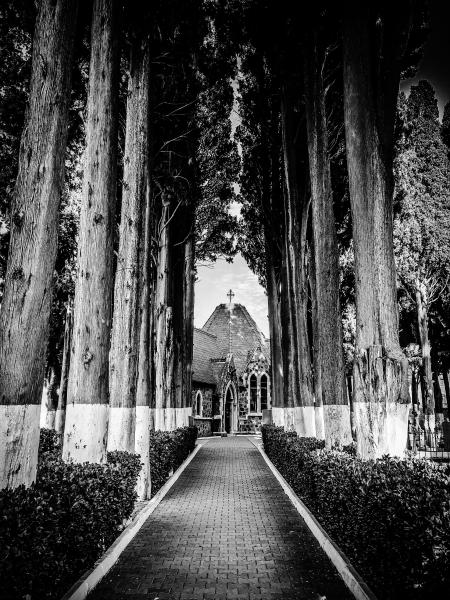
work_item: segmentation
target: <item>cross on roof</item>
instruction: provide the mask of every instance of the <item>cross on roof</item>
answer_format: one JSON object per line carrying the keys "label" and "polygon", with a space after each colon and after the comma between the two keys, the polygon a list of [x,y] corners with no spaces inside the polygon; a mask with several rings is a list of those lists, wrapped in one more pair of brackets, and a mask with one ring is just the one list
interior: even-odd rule
{"label": "cross on roof", "polygon": [[232,299],[232,298],[236,295],[232,292],[233,291],[230,289],[227,295],[228,299],[229,297],[229,302],[231,305]]}

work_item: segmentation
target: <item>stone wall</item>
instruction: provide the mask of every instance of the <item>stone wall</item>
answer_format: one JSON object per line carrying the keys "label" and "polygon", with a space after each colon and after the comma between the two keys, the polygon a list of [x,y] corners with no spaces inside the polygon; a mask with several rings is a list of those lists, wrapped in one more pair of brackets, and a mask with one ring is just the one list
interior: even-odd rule
{"label": "stone wall", "polygon": [[197,392],[201,390],[202,396],[202,411],[201,416],[204,417],[212,418],[213,388],[211,387],[207,387],[199,386],[194,383],[192,393],[192,413],[194,417],[199,415],[196,414],[196,400]]}
{"label": "stone wall", "polygon": [[194,424],[198,429],[198,437],[207,437],[211,436],[212,430],[212,426],[211,419],[197,418],[194,419]]}

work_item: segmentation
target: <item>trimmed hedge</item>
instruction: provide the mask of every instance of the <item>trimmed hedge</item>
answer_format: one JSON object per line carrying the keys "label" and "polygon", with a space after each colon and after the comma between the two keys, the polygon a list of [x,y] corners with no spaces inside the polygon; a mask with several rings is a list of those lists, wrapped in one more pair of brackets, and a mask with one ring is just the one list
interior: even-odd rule
{"label": "trimmed hedge", "polygon": [[28,595],[33,599],[58,598],[93,564],[117,536],[132,513],[136,499],[135,486],[140,467],[139,457],[125,452],[108,453],[107,465],[87,464],[65,464],[60,457],[60,445],[58,436],[53,431],[43,430],[41,434],[37,482],[27,489],[22,486],[14,490],[4,490],[0,492],[0,587],[2,598],[22,598]]}
{"label": "trimmed hedge", "polygon": [[433,597],[446,597],[450,583],[450,469],[424,460],[403,460],[387,457],[374,461],[362,461],[349,453],[324,450],[322,442],[314,439],[302,439],[275,426],[263,426],[262,433],[266,452],[286,480],[314,514],[327,532],[349,557],[380,599],[423,599]]}
{"label": "trimmed hedge", "polygon": [[172,432],[152,431],[150,434],[150,447],[151,493],[152,497],[157,493],[167,480],[172,472],[176,470],[194,449],[198,432],[197,427],[191,426],[177,429]]}
{"label": "trimmed hedge", "polygon": [[[61,438],[54,431],[43,429],[40,436],[38,473],[36,483],[26,490],[23,485],[14,490],[0,490],[0,587],[2,599],[16,599],[28,596],[32,599],[48,599],[60,597],[102,554],[116,538],[133,512],[136,499],[136,481],[141,467],[138,455],[122,452],[108,452],[107,465],[87,464],[65,464],[61,458]],[[185,459],[194,448],[197,437],[197,427],[184,427],[169,433],[151,432],[152,496],[159,490],[171,474]]]}

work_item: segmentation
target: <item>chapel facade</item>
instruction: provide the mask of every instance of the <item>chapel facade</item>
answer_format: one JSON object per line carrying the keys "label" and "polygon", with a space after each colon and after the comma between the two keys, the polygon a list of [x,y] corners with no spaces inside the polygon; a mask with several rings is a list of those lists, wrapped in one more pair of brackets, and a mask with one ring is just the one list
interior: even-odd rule
{"label": "chapel facade", "polygon": [[205,436],[220,432],[235,433],[253,433],[259,430],[264,413],[271,408],[270,342],[259,329],[243,304],[230,303],[217,306],[202,328],[195,328],[194,337],[192,379],[192,414],[200,435]]}

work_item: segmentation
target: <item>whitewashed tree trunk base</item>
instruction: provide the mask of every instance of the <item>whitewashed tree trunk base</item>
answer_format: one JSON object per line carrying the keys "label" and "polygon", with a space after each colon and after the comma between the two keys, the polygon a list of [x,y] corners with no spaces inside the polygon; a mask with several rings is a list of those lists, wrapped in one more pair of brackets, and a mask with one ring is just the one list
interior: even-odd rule
{"label": "whitewashed tree trunk base", "polygon": [[101,463],[106,463],[106,457],[107,436],[108,424],[108,405],[104,404],[74,404],[72,403],[67,405],[64,437],[63,454],[63,459],[67,462],[84,463],[82,462]]}
{"label": "whitewashed tree trunk base", "polygon": [[409,411],[411,405],[407,404],[372,402],[353,402],[354,409],[357,441],[357,449],[358,455],[365,459],[379,458],[386,454],[392,456],[403,457],[406,449]]}
{"label": "whitewashed tree trunk base", "polygon": [[151,493],[150,451],[150,433],[152,426],[152,421],[153,417],[151,408],[147,406],[141,406],[137,405],[136,410],[135,442],[134,451],[141,456],[142,467],[138,477],[136,491],[137,489],[138,500],[143,501],[151,498]]}
{"label": "whitewashed tree trunk base", "polygon": [[182,427],[187,427],[189,424],[189,417],[192,416],[192,407],[186,407],[182,408],[176,408],[176,426],[177,428]]}
{"label": "whitewashed tree trunk base", "polygon": [[323,405],[323,412],[325,440],[326,446],[328,448],[342,448],[342,446],[351,444],[353,440],[351,432],[350,411],[349,404],[345,405]]}
{"label": "whitewashed tree trunk base", "polygon": [[41,407],[38,403],[34,405],[0,405],[0,471],[1,475],[0,484],[0,489],[7,488],[14,488],[23,484],[28,487],[35,479],[37,467],[40,427],[39,428]]}
{"label": "whitewashed tree trunk base", "polygon": [[55,429],[56,411],[57,410],[47,410],[46,418],[45,423],[45,428],[51,429]]}
{"label": "whitewashed tree trunk base", "polygon": [[174,407],[170,407],[165,409],[165,423],[166,431],[173,431],[177,428],[176,421],[176,410]]}
{"label": "whitewashed tree trunk base", "polygon": [[166,431],[165,413],[165,409],[163,408],[155,408],[154,411],[154,427],[155,431]]}
{"label": "whitewashed tree trunk base", "polygon": [[314,406],[302,406],[293,408],[294,429],[299,437],[316,437],[315,410]]}
{"label": "whitewashed tree trunk base", "polygon": [[111,407],[110,405],[109,410],[108,437],[107,451],[125,451],[133,453],[135,446],[135,407]]}
{"label": "whitewashed tree trunk base", "polygon": [[65,419],[65,413],[66,413],[65,409],[59,409],[59,407],[56,411],[55,420],[55,430],[58,434],[62,435],[64,433]]}
{"label": "whitewashed tree trunk base", "polygon": [[325,440],[325,435],[324,416],[323,405],[317,406],[316,404],[315,409],[315,418],[316,438],[321,440]]}

